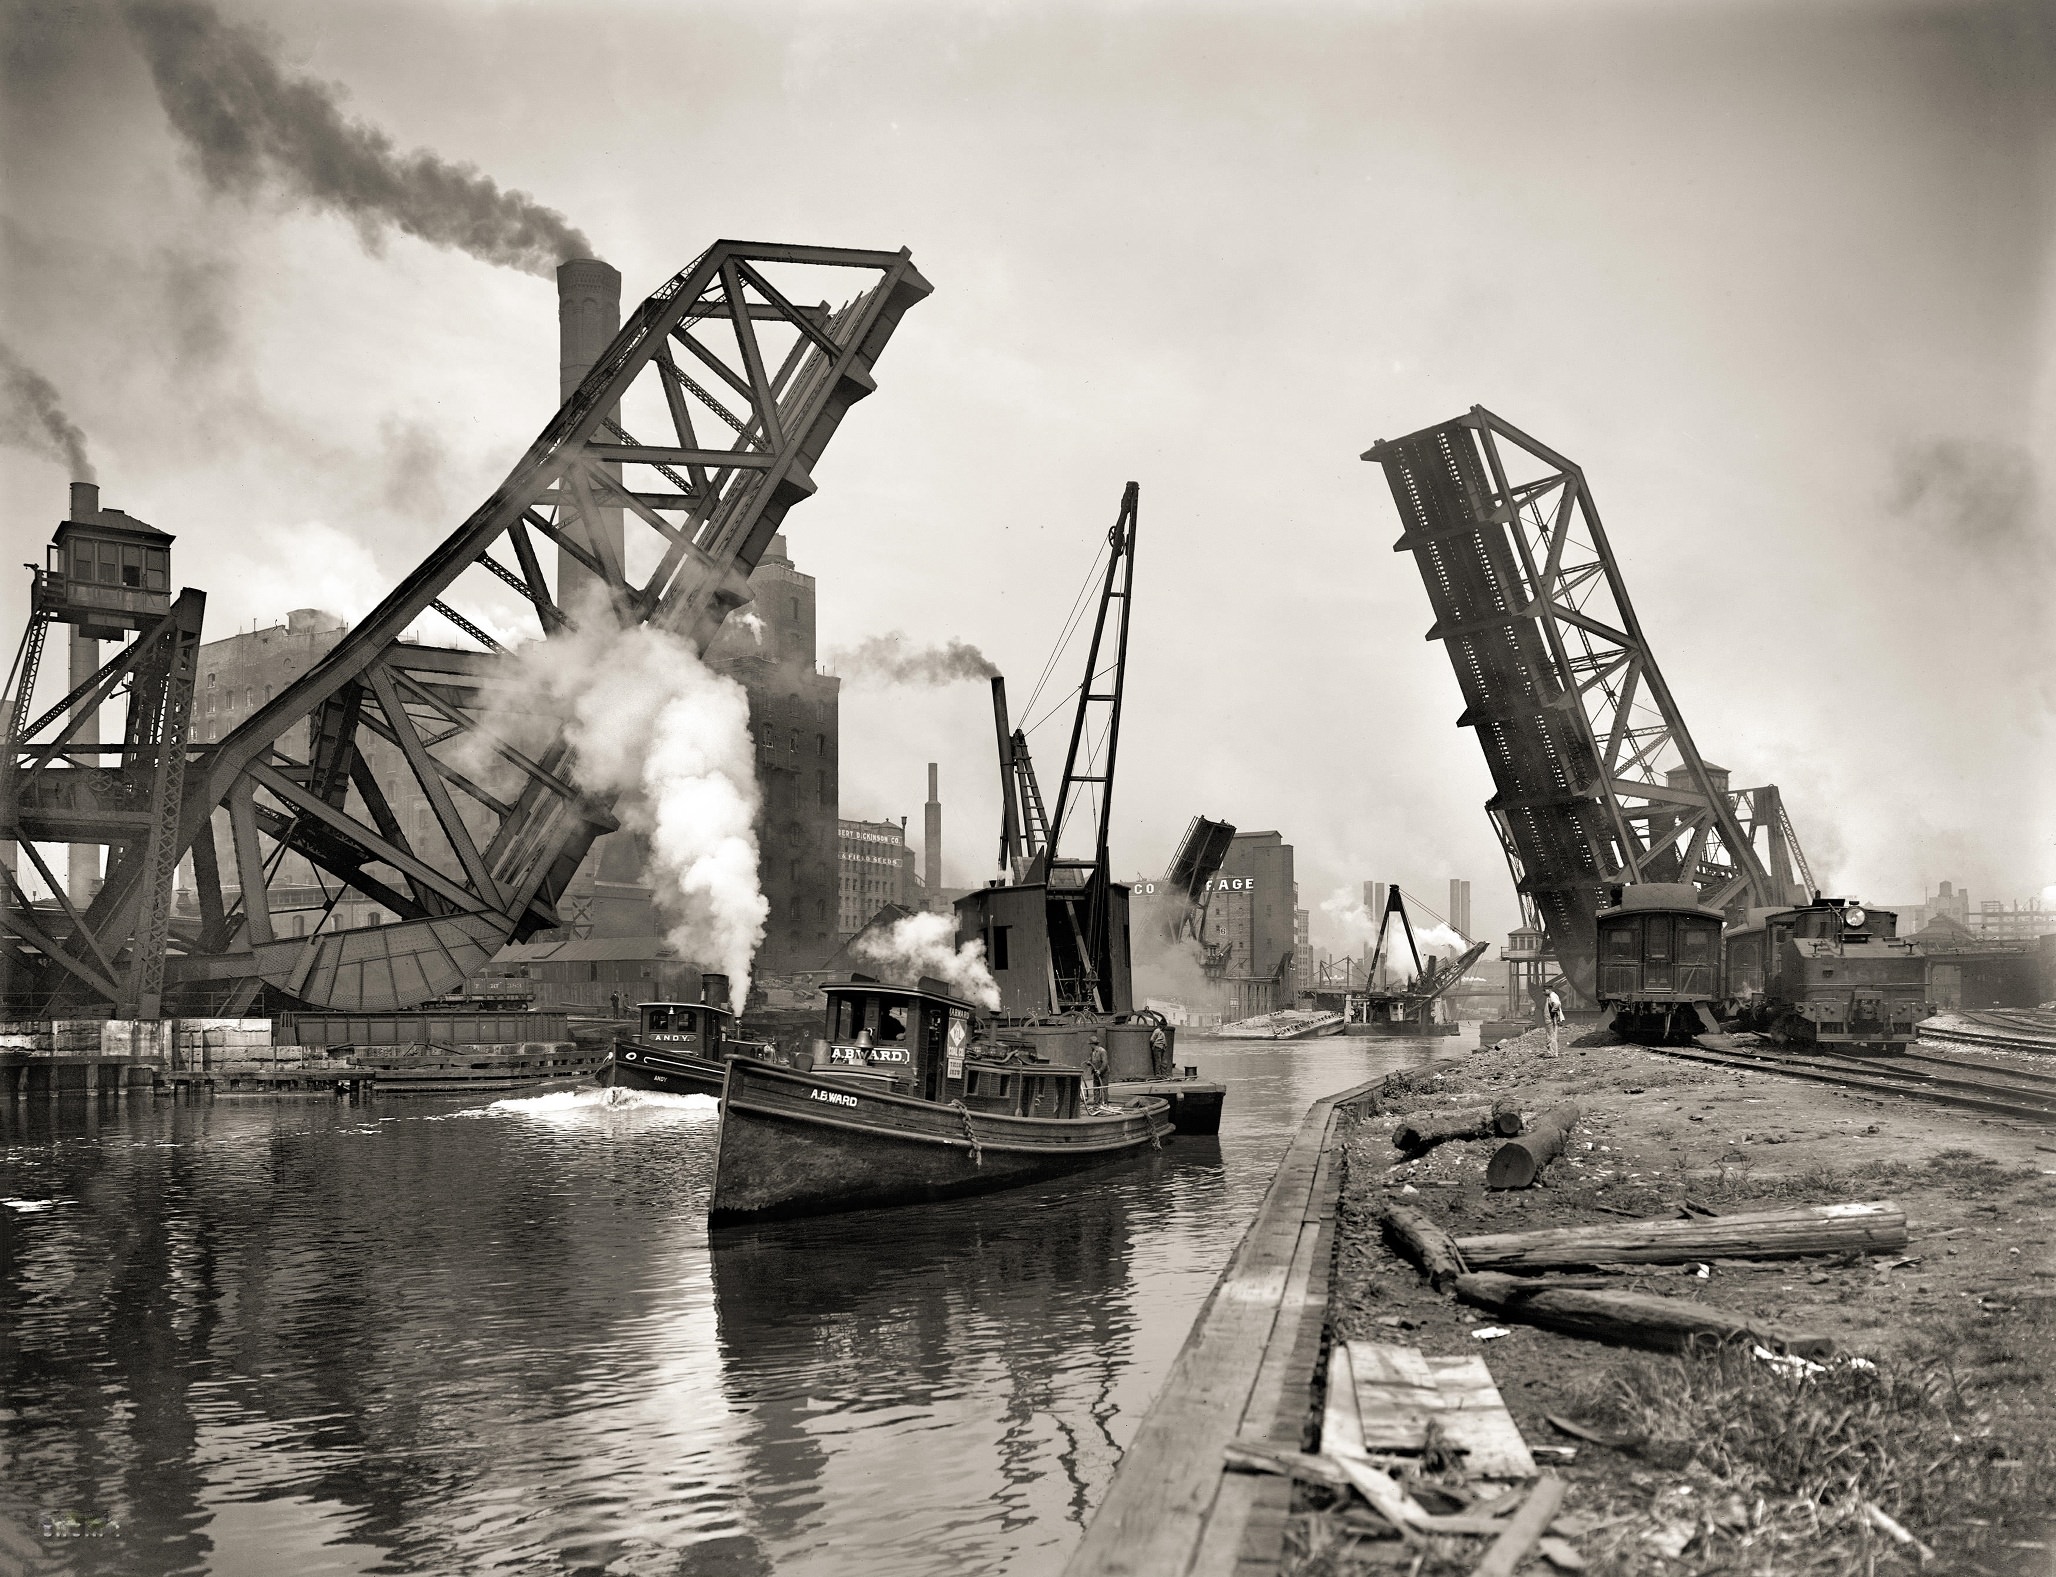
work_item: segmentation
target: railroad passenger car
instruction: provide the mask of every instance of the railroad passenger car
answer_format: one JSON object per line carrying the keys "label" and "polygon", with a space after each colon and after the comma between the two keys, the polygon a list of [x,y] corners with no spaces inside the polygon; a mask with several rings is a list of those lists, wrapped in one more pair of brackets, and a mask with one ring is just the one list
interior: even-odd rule
{"label": "railroad passenger car", "polygon": [[1632,1040],[1680,1041],[1719,1028],[1713,1009],[1721,994],[1720,962],[1723,913],[1704,904],[1691,884],[1637,883],[1613,888],[1613,904],[1596,915],[1599,1001],[1614,1011],[1613,1032]]}
{"label": "railroad passenger car", "polygon": [[1751,910],[1747,924],[1728,933],[1726,951],[1726,996],[1740,1027],[1763,1030],[1788,1043],[1833,1045],[1880,1051],[1900,1050],[1917,1038],[1917,1024],[1934,1011],[1926,993],[1926,961],[1910,943],[1896,939],[1896,913],[1837,898],[1816,897],[1814,903],[1787,909]]}

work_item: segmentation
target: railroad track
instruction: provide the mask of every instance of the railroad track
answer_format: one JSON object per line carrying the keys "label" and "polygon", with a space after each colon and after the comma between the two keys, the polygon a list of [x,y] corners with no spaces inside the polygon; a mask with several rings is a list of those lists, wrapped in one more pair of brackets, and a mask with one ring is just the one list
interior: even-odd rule
{"label": "railroad track", "polygon": [[1920,1026],[1922,1040],[1938,1043],[1963,1044],[2037,1054],[2056,1054],[2056,1026],[2044,1032],[2038,1025],[2012,1023],[2007,1021],[1993,1022],[1985,1015],[1964,1015],[1976,1019],[1976,1027],[1953,1025],[1943,1026],[1927,1023]]}
{"label": "railroad track", "polygon": [[2056,1127],[2056,1077],[1995,1069],[1988,1064],[1921,1053],[1874,1059],[1839,1056],[1832,1053],[1775,1047],[1759,1043],[1738,1045],[1728,1036],[1705,1036],[1690,1046],[1661,1046],[1645,1048],[1703,1064],[1764,1072],[1866,1092],[1896,1096],[2042,1126]]}

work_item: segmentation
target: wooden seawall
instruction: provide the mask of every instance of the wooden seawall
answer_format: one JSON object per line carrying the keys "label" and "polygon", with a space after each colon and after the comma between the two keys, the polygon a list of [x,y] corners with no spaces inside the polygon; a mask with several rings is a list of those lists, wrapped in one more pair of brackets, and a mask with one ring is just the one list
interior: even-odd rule
{"label": "wooden seawall", "polygon": [[1066,1571],[1067,1577],[1250,1577],[1277,1569],[1291,1489],[1284,1477],[1224,1472],[1222,1447],[1239,1436],[1300,1450],[1309,1410],[1308,1383],[1319,1361],[1333,1251],[1333,1222],[1340,1185],[1340,1110],[1375,1092],[1383,1081],[1370,1081],[1315,1102],[1295,1134],[1251,1225],[1209,1297]]}

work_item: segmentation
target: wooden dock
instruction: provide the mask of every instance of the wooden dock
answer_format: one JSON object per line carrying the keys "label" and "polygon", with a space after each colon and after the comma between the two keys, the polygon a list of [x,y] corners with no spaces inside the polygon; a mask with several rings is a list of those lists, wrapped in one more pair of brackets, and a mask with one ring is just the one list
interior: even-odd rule
{"label": "wooden dock", "polygon": [[1224,1472],[1223,1447],[1237,1437],[1262,1440],[1295,1451],[1309,1443],[1310,1384],[1320,1358],[1332,1261],[1334,1215],[1341,1182],[1340,1110],[1375,1092],[1382,1081],[1370,1081],[1314,1103],[1293,1138],[1247,1233],[1221,1275],[1066,1570],[1067,1577],[1254,1577],[1277,1569],[1292,1489],[1288,1478]]}

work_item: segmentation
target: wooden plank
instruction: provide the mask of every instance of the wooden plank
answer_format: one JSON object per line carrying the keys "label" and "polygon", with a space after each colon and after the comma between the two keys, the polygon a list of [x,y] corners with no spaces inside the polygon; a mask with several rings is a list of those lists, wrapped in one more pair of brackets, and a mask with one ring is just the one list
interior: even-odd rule
{"label": "wooden plank", "polygon": [[1472,1478],[1531,1479],[1539,1472],[1525,1441],[1503,1401],[1482,1354],[1429,1358],[1424,1360],[1436,1383],[1440,1408],[1436,1418],[1448,1443],[1467,1449],[1466,1470]]}
{"label": "wooden plank", "polygon": [[[1416,1452],[1422,1448],[1430,1421],[1441,1408],[1436,1378],[1418,1349],[1359,1341],[1346,1344],[1355,1383],[1355,1408],[1359,1421],[1356,1450]],[[1334,1450],[1324,1438],[1323,1451]]]}
{"label": "wooden plank", "polygon": [[1336,1342],[1330,1350],[1320,1445],[1323,1453],[1332,1456],[1348,1455],[1362,1457],[1367,1449],[1350,1351],[1345,1343]]}

